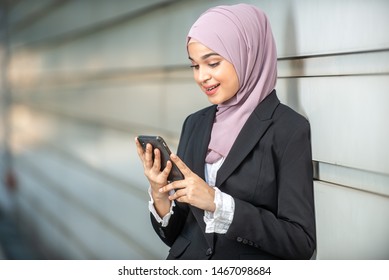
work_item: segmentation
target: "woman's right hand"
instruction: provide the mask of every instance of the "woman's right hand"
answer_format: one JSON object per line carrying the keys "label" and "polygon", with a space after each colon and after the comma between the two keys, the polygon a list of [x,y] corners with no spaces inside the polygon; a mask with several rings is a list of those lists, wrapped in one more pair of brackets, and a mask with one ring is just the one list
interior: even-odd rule
{"label": "woman's right hand", "polygon": [[[144,173],[148,180],[150,184],[154,201],[157,202],[163,200],[168,201],[170,207],[170,202],[168,198],[168,194],[159,192],[159,189],[167,185],[168,183],[167,179],[172,167],[172,164],[169,160],[164,170],[160,171],[161,167],[161,155],[159,149],[153,149],[152,144],[147,144],[146,151],[144,151],[138,139],[136,137],[135,140],[138,155],[142,162],[143,163]],[[153,152],[154,154],[154,161],[153,158]]]}

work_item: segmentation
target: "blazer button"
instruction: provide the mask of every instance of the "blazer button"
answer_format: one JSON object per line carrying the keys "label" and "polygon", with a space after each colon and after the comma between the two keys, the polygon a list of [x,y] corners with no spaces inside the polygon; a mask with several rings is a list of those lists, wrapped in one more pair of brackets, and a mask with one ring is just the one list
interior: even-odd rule
{"label": "blazer button", "polygon": [[206,256],[208,256],[212,255],[213,252],[211,248],[208,248],[206,252]]}
{"label": "blazer button", "polygon": [[243,240],[243,238],[241,237],[237,237],[236,241],[237,239],[237,242],[242,242]]}

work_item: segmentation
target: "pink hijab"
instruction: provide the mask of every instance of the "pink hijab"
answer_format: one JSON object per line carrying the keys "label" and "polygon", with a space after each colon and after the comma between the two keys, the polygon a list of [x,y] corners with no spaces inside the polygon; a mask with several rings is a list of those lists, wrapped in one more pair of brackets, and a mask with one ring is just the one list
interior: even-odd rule
{"label": "pink hijab", "polygon": [[219,54],[234,65],[240,84],[240,88],[235,96],[223,103],[218,105],[206,159],[206,163],[213,163],[220,159],[227,156],[240,131],[251,114],[260,102],[275,89],[277,74],[277,57],[276,48],[269,21],[263,11],[251,5],[245,4],[239,4],[230,6],[220,6],[210,9],[203,13],[193,25],[188,33],[187,42],[192,38]]}

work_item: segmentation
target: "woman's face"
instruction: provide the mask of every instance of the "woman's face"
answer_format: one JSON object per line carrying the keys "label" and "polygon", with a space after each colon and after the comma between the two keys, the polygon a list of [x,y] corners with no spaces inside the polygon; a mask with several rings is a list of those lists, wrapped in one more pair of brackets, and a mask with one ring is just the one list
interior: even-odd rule
{"label": "woman's face", "polygon": [[239,89],[239,84],[238,77],[233,64],[228,61],[221,56],[197,41],[189,41],[188,48],[189,58],[192,64],[191,67],[193,68],[194,78],[196,82],[207,96],[209,100],[212,104],[220,104],[228,100],[234,96]]}

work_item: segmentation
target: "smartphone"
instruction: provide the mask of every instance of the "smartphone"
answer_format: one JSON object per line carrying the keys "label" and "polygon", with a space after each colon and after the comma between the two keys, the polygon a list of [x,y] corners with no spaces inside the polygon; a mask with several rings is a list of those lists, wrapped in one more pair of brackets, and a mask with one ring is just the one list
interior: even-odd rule
{"label": "smartphone", "polygon": [[[137,137],[144,151],[146,148],[147,143],[150,143],[153,147],[153,149],[158,148],[160,152],[161,156],[161,172],[166,166],[167,162],[170,158],[171,151],[170,150],[168,146],[164,140],[161,136],[155,136],[141,135]],[[171,182],[184,179],[183,175],[176,165],[172,162],[172,168],[169,175],[167,179],[170,183]],[[154,151],[153,153],[153,158],[154,156]]]}

